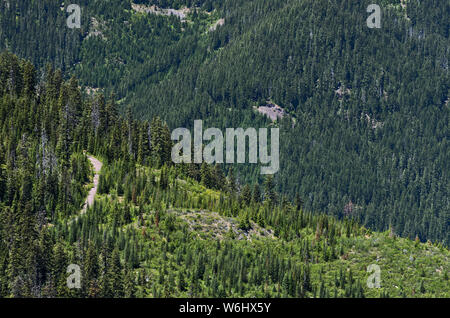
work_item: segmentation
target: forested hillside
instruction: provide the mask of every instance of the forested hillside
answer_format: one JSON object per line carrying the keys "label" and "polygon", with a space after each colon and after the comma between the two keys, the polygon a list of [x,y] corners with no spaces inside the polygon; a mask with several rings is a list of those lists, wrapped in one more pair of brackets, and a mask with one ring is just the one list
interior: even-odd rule
{"label": "forested hillside", "polygon": [[[450,3],[435,0],[424,2],[410,0],[402,7],[399,0],[382,1],[383,15],[382,29],[368,29],[365,23],[367,2],[347,1],[210,1],[79,1],[82,11],[82,29],[68,29],[65,24],[66,12],[57,1],[9,1],[0,2],[0,46],[29,59],[43,69],[47,61],[69,73],[76,74],[89,91],[116,92],[122,114],[129,105],[133,116],[150,120],[155,116],[161,116],[171,127],[190,127],[195,119],[203,119],[208,125],[217,127],[266,126],[271,122],[254,111],[254,106],[264,106],[268,100],[281,106],[288,115],[276,124],[281,128],[281,170],[276,176],[277,189],[290,196],[301,195],[308,211],[322,211],[340,218],[349,213],[367,227],[383,231],[391,226],[398,235],[449,243],[448,159],[449,79],[448,75]],[[152,14],[144,10],[152,5],[175,9],[190,8],[184,20],[174,15]],[[242,183],[261,181],[255,167],[235,167]],[[211,28],[222,18],[223,25]]]}
{"label": "forested hillside", "polygon": [[[170,159],[171,142],[168,126],[157,116],[151,122],[134,120],[129,110],[124,117],[119,116],[114,96],[106,97],[102,94],[84,98],[75,77],[64,81],[60,71],[48,66],[43,74],[37,73],[32,64],[9,53],[1,53],[0,61],[0,297],[449,297],[449,250],[441,244],[423,243],[398,237],[392,229],[383,233],[371,231],[349,218],[338,220],[317,211],[306,212],[300,197],[290,201],[276,191],[273,177],[269,176],[260,184],[238,184],[232,169],[225,178],[223,167],[192,164],[174,165]],[[92,181],[92,171],[85,152],[103,161],[95,203],[83,214],[82,206]],[[71,264],[81,267],[81,287],[69,289],[67,268]],[[377,264],[381,271],[381,288],[369,288],[367,266]]]}
{"label": "forested hillside", "polygon": [[[171,128],[192,126],[194,119],[201,119],[213,127],[263,127],[272,123],[253,108],[264,105],[269,101],[282,107],[288,116],[276,123],[281,129],[281,169],[275,178],[277,190],[293,198],[297,193],[301,196],[308,211],[323,211],[340,219],[347,213],[369,228],[384,231],[391,226],[396,234],[406,237],[449,243],[449,103],[449,78],[448,74],[450,5],[448,1],[384,0],[379,3],[382,9],[382,29],[369,29],[366,25],[368,1],[281,0],[171,1],[142,0],[136,1],[77,1],[82,9],[82,29],[68,29],[65,20],[68,15],[58,1],[25,1],[9,0],[0,2],[0,46],[32,61],[42,71],[47,62],[62,70],[65,77],[76,74],[89,92],[102,90],[108,95],[114,91],[118,100],[118,109],[123,115],[129,105],[134,118],[150,119],[159,115]],[[256,167],[240,166],[234,169],[241,183],[261,181]],[[165,9],[181,10],[186,18],[148,12],[156,4],[160,13]]]}
{"label": "forested hillside", "polygon": [[[179,118],[174,124],[190,125],[193,118],[208,118],[211,126],[225,127],[258,125],[252,107],[262,105],[269,99],[281,106],[291,115],[281,124],[281,168],[276,180],[281,192],[293,195],[299,192],[309,210],[320,210],[341,217],[348,206],[353,206],[351,213],[367,226],[376,229],[385,229],[392,225],[396,233],[406,236],[449,242],[448,161],[449,109],[446,101],[449,97],[448,58],[449,54],[448,21],[449,8],[439,2],[418,6],[413,0],[407,8],[408,20],[403,18],[404,13],[391,9],[385,9],[382,29],[374,31],[365,26],[365,2],[345,1],[334,4],[327,1],[245,1],[225,16],[227,23],[212,36],[207,48],[217,50],[198,64],[191,63],[155,86],[143,83],[139,93],[131,101],[140,116],[173,109],[177,114],[166,116],[169,122]],[[442,14],[443,30],[423,15],[437,16],[436,10]],[[241,171],[246,180],[255,180],[258,173]]]}

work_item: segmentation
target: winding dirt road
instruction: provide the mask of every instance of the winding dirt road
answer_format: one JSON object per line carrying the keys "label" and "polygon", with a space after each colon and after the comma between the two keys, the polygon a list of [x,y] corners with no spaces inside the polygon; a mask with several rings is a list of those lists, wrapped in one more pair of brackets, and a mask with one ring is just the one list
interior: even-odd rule
{"label": "winding dirt road", "polygon": [[97,159],[96,158],[89,155],[88,154],[88,158],[94,168],[95,176],[94,174],[93,186],[90,190],[88,195],[83,206],[83,208],[81,212],[82,214],[86,212],[87,208],[93,204],[98,187],[99,179],[99,174],[102,167],[102,163]]}

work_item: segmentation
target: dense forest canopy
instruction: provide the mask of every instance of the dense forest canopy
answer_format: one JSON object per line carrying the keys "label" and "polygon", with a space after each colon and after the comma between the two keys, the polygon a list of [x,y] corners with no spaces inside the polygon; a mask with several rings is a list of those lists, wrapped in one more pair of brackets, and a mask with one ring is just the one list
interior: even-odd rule
{"label": "dense forest canopy", "polygon": [[[366,25],[366,2],[346,1],[186,1],[82,1],[82,29],[70,29],[65,26],[66,13],[56,1],[22,2],[10,0],[2,3],[0,46],[28,58],[42,68],[46,62],[76,75],[89,90],[103,89],[116,94],[122,113],[130,105],[134,117],[151,120],[155,115],[163,118],[171,128],[192,126],[195,119],[202,119],[210,126],[222,128],[228,127],[267,126],[271,121],[254,112],[254,106],[264,105],[270,100],[283,108],[288,115],[277,123],[281,129],[281,168],[276,177],[277,189],[291,196],[300,193],[308,210],[320,210],[341,218],[348,203],[354,205],[353,216],[372,229],[386,230],[391,224],[399,235],[449,242],[448,160],[449,110],[448,39],[450,4],[438,1],[424,2],[409,0],[404,8],[399,1],[383,1],[382,29],[369,29]],[[133,4],[171,8],[192,7],[188,21],[181,21],[178,17],[151,14],[134,10]],[[260,181],[256,168],[238,166],[238,178],[244,182]],[[212,31],[208,28],[221,17],[226,23]]]}
{"label": "dense forest canopy", "polygon": [[[66,27],[67,11],[59,0],[32,1],[0,0],[0,164],[0,246],[0,296],[249,296],[336,297],[437,295],[445,295],[448,269],[448,245],[450,241],[449,54],[450,5],[449,1],[380,0],[382,28],[368,29],[366,7],[374,1],[276,0],[106,0],[76,1],[81,8],[81,29]],[[256,165],[172,165],[170,131],[178,127],[190,128],[200,118],[206,127],[280,127],[280,171],[271,178],[263,179]],[[353,267],[350,275],[336,271],[349,266],[354,245],[360,258],[373,261],[381,252],[386,266],[397,267],[385,291],[368,290],[364,283],[365,268]],[[99,199],[84,215],[77,218],[93,179],[87,152],[104,162],[99,187]],[[218,213],[216,222],[235,219],[237,230],[219,234],[219,246],[210,248],[213,229],[199,235],[198,220],[210,217],[209,212]],[[65,265],[79,262],[89,283],[78,292],[65,288]],[[272,233],[276,241],[252,244],[235,238],[250,232]],[[273,122],[258,111],[258,106],[280,106],[284,116]],[[401,288],[393,288],[396,276],[411,260],[417,260]],[[424,260],[429,253],[433,255],[433,267]],[[416,274],[423,278],[419,284],[413,279]],[[148,252],[154,248],[165,253]],[[202,242],[194,239],[205,234]],[[199,214],[192,221],[190,213]]]}
{"label": "dense forest canopy", "polygon": [[[302,198],[298,196],[292,201],[276,191],[273,176],[268,175],[262,184],[240,184],[231,168],[226,178],[222,166],[202,164],[173,164],[170,159],[171,143],[168,125],[156,116],[151,122],[133,120],[130,108],[123,117],[119,116],[114,96],[107,98],[101,93],[84,99],[75,76],[64,82],[61,71],[48,66],[41,80],[31,63],[9,53],[1,53],[0,61],[0,297],[390,297],[449,297],[448,273],[449,250],[441,244],[422,243],[398,237],[392,229],[382,233],[374,232],[360,225],[352,217],[337,221],[335,217],[304,211]],[[82,207],[93,178],[89,161],[93,155],[103,162],[97,185],[98,193],[92,205]],[[373,289],[368,283],[367,266],[383,269],[382,285]],[[78,268],[80,272],[79,288],[68,285],[68,269]]]}

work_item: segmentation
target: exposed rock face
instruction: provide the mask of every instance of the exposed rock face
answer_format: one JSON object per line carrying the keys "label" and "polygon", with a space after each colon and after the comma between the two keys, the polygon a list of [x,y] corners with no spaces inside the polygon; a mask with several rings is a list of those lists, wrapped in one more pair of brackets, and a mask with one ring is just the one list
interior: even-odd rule
{"label": "exposed rock face", "polygon": [[223,26],[225,23],[225,19],[222,18],[218,20],[215,24],[210,27],[209,31],[212,32],[210,31],[214,31],[216,30],[218,26]]}
{"label": "exposed rock face", "polygon": [[100,88],[96,88],[88,86],[86,88],[85,86],[86,93],[89,95],[94,95],[100,91]]}
{"label": "exposed rock face", "polygon": [[336,91],[335,89],[335,93],[340,97],[338,98],[342,98],[345,95],[350,95],[351,91],[349,90],[351,89],[345,88],[341,85],[340,86]]}
{"label": "exposed rock face", "polygon": [[206,237],[223,240],[231,230],[233,232],[237,240],[252,240],[252,238],[265,237],[275,239],[273,231],[266,229],[251,221],[251,228],[248,230],[243,230],[239,228],[239,222],[231,217],[225,217],[216,212],[204,210],[196,211],[186,211],[168,210],[167,213],[173,213],[186,222],[190,230],[197,233],[197,236],[202,237]]}
{"label": "exposed rock face", "polygon": [[101,30],[101,27],[104,27],[104,25],[100,25],[99,21],[94,17],[92,17],[91,20],[89,33],[86,38],[87,39],[91,37],[99,37],[104,40],[106,40],[106,38],[103,34]]}
{"label": "exposed rock face", "polygon": [[278,105],[271,103],[269,103],[265,106],[261,106],[257,108],[258,112],[269,117],[272,121],[276,121],[278,118],[282,119],[286,114],[286,113],[284,109]]}
{"label": "exposed rock face", "polygon": [[157,5],[148,6],[140,4],[136,4],[132,3],[131,5],[133,10],[137,12],[143,13],[147,13],[161,15],[169,16],[172,15],[176,16],[183,22],[185,21],[188,14],[189,14],[190,10],[189,8],[183,8],[178,10],[169,8],[167,9],[163,9],[156,6]]}
{"label": "exposed rock face", "polygon": [[362,112],[361,117],[364,115],[367,122],[371,127],[373,129],[382,128],[384,124],[383,122],[375,120],[376,119],[371,118],[368,114],[363,114]]}

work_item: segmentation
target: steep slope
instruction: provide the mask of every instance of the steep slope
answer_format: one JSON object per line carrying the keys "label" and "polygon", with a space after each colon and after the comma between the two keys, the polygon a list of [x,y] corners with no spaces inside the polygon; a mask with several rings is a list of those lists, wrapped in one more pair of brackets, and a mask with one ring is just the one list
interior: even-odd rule
{"label": "steep slope", "polygon": [[[0,45],[31,59],[42,67],[47,60],[77,75],[88,88],[116,91],[122,110],[131,105],[135,118],[151,119],[158,114],[172,127],[191,127],[195,119],[203,119],[206,125],[222,128],[229,127],[268,126],[270,121],[254,112],[253,106],[263,106],[269,100],[282,107],[290,116],[276,124],[281,127],[281,168],[276,178],[278,189],[292,198],[299,193],[309,211],[322,211],[340,218],[349,213],[369,228],[386,231],[390,225],[397,234],[407,237],[449,243],[448,158],[449,79],[448,74],[450,4],[435,0],[425,2],[392,0],[380,1],[383,12],[381,29],[369,29],[366,25],[368,1],[284,1],[280,0],[186,1],[134,1],[143,5],[156,5],[174,9],[199,7],[197,13],[188,15],[185,23],[175,16],[157,15],[133,10],[132,1],[81,1],[80,5],[84,8],[82,30],[70,30],[65,25],[65,13],[56,3],[22,2],[11,0],[2,4]],[[258,167],[237,167],[242,182],[259,182]],[[212,33],[208,28],[221,18],[226,22]],[[28,45],[35,37],[40,39],[38,47]]]}
{"label": "steep slope", "polygon": [[[180,171],[176,166],[167,171],[169,185],[165,188],[161,186],[161,170],[137,167],[135,179],[129,175],[125,177],[126,182],[114,179],[115,171],[124,169],[123,163],[115,163],[106,167],[102,176],[103,194],[96,206],[90,210],[78,228],[88,226],[93,236],[102,235],[97,225],[87,226],[92,219],[102,224],[103,234],[111,226],[123,227],[124,240],[132,250],[129,257],[140,276],[150,279],[137,287],[137,296],[149,295],[156,297],[385,297],[448,297],[449,251],[440,245],[426,244],[396,237],[392,232],[379,233],[370,231],[348,220],[341,222],[325,216],[314,216],[301,210],[296,210],[292,205],[272,206],[267,201],[262,204],[241,200],[237,210],[233,210],[233,194],[212,191],[190,179],[179,179]],[[370,288],[367,283],[374,269],[367,271],[369,266],[380,266],[381,288]],[[123,196],[118,196],[116,190],[120,182],[126,184]]]}
{"label": "steep slope", "polygon": [[[290,118],[281,123],[281,168],[276,180],[280,190],[291,195],[300,193],[308,210],[321,210],[339,217],[344,215],[346,206],[353,205],[352,214],[369,227],[383,231],[392,225],[396,233],[405,236],[449,242],[448,167],[448,127],[449,109],[444,102],[449,98],[448,57],[448,4],[442,8],[439,2],[428,3],[426,9],[414,1],[407,8],[408,20],[397,8],[383,7],[383,29],[373,30],[366,27],[365,2],[346,1],[338,4],[325,1],[248,1],[227,11],[226,23],[212,38],[206,49],[216,49],[202,62],[194,61],[154,86],[144,81],[130,102],[140,117],[165,113],[170,124],[190,127],[194,119],[204,119],[211,127],[265,126],[267,122],[253,113],[252,106],[262,106],[270,98],[295,118],[295,125]],[[257,180],[257,170],[247,167],[239,171],[243,180]]]}
{"label": "steep slope", "polygon": [[[221,167],[191,164],[175,165],[168,159],[171,144],[168,129],[157,117],[150,123],[118,117],[114,100],[105,100],[102,95],[92,98],[83,98],[76,79],[62,81],[60,72],[48,69],[45,78],[35,91],[36,75],[31,64],[10,54],[0,54],[0,65],[0,85],[0,297],[449,297],[449,250],[441,244],[422,243],[398,237],[393,230],[382,233],[371,231],[349,218],[342,220],[316,212],[312,213],[303,210],[300,198],[294,203],[280,197],[274,190],[273,178],[267,177],[262,190],[258,185],[242,185],[241,192],[232,173],[225,179]],[[84,149],[103,162],[99,178],[96,198],[83,214],[78,214],[88,194],[85,187],[92,169]],[[70,288],[67,282],[69,266],[80,266],[81,288]],[[372,274],[377,274],[379,268],[379,286],[373,286]]]}

